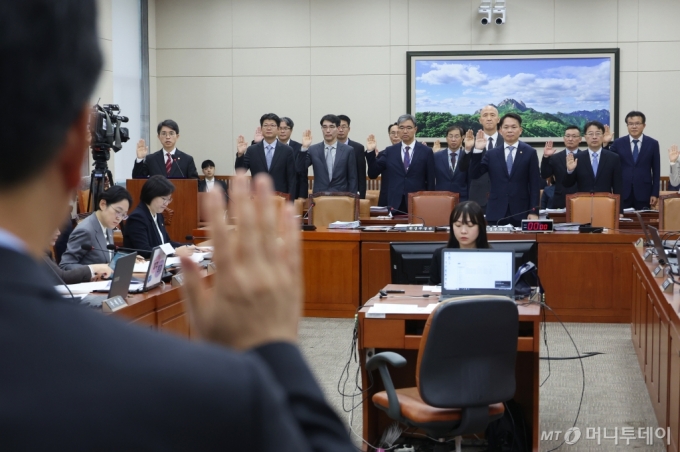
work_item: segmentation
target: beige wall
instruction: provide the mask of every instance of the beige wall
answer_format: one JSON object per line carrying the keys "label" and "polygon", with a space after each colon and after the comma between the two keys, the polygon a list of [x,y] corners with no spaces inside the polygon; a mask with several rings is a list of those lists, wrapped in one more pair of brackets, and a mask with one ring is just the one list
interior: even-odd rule
{"label": "beige wall", "polygon": [[169,117],[178,121],[182,132],[179,147],[195,156],[198,166],[205,157],[215,160],[220,174],[233,173],[235,139],[242,133],[250,141],[261,114],[269,111],[294,118],[296,125],[293,138],[299,141],[303,129],[311,127],[316,142],[322,138],[317,120],[325,113],[345,113],[353,119],[351,137],[363,143],[369,133],[376,133],[380,147],[387,144],[386,126],[406,110],[406,50],[557,49],[564,48],[619,47],[621,51],[621,128],[625,131],[623,117],[628,110],[639,109],[647,114],[647,133],[661,141],[662,151],[679,139],[675,132],[680,116],[671,103],[680,98],[680,29],[676,22],[680,14],[680,3],[676,0],[513,0],[509,2],[506,26],[479,26],[478,0],[261,0],[152,0],[150,25],[152,124]]}

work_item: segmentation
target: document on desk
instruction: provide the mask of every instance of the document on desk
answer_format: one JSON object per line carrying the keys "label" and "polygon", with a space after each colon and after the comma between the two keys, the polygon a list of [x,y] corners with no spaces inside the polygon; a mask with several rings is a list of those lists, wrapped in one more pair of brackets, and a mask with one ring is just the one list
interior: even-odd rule
{"label": "document on desk", "polygon": [[424,307],[420,307],[414,304],[405,304],[383,303],[377,303],[371,306],[366,314],[366,318],[385,318],[386,314],[430,314],[434,308],[438,304],[434,303]]}
{"label": "document on desk", "polygon": [[431,286],[426,285],[422,287],[423,292],[424,291],[427,291],[435,293],[441,293],[441,286],[437,285]]}

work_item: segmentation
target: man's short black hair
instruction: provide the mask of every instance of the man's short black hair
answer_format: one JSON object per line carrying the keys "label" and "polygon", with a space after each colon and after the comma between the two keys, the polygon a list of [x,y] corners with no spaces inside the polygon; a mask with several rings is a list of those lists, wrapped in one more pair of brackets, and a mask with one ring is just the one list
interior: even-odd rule
{"label": "man's short black hair", "polygon": [[642,125],[646,124],[646,117],[643,112],[637,111],[632,111],[627,114],[625,118],[625,122],[628,123],[628,119],[632,117],[640,117],[642,120]]}
{"label": "man's short black hair", "polygon": [[390,133],[391,129],[393,126],[397,126],[398,128],[398,124],[396,122],[391,124],[388,127],[388,134]]}
{"label": "man's short black hair", "polygon": [[132,197],[130,193],[124,188],[120,186],[114,185],[107,190],[100,193],[97,200],[95,210],[99,210],[100,201],[104,200],[106,205],[107,206],[126,200],[127,200],[130,207],[132,204]]}
{"label": "man's short black hair", "polygon": [[601,122],[597,121],[590,121],[584,125],[583,133],[586,134],[588,129],[592,126],[593,126],[597,127],[603,134],[605,131],[604,125]]}
{"label": "man's short black hair", "polygon": [[449,132],[453,131],[454,130],[458,130],[460,133],[461,137],[464,137],[465,133],[465,131],[463,127],[459,125],[455,124],[450,126],[446,129],[446,136],[448,136]]}
{"label": "man's short black hair", "polygon": [[340,119],[338,116],[331,114],[327,114],[322,117],[320,121],[320,126],[321,124],[322,126],[324,121],[328,121],[337,126],[341,125],[340,124]]}
{"label": "man's short black hair", "polygon": [[498,127],[501,128],[504,122],[507,118],[515,119],[517,121],[518,121],[520,128],[522,125],[522,120],[521,116],[515,113],[506,113],[506,114],[502,116],[499,122]]}
{"label": "man's short black hair", "polygon": [[158,124],[157,129],[157,135],[161,135],[160,134],[162,127],[167,127],[171,129],[178,135],[179,135],[179,128],[178,124],[174,120],[168,119],[166,119]]}
{"label": "man's short black hair", "polygon": [[565,129],[565,133],[569,130],[577,130],[579,133],[580,134],[581,132],[578,126],[574,125],[570,125]]}
{"label": "man's short black hair", "polygon": [[273,120],[277,124],[277,128],[280,124],[281,120],[276,114],[272,113],[268,113],[263,115],[262,115],[260,119],[260,126],[262,126],[265,120]]}
{"label": "man's short black hair", "polygon": [[0,97],[2,104],[0,111],[0,134],[2,142],[0,173],[0,189],[12,188],[39,174],[52,163],[63,143],[67,132],[82,112],[94,89],[102,66],[102,60],[96,28],[96,6],[94,0],[22,0],[0,2],[0,59],[3,63],[0,79]]}
{"label": "man's short black hair", "polygon": [[206,160],[202,162],[201,167],[203,169],[207,168],[208,167],[212,167],[214,168],[215,166],[214,162],[211,160]]}
{"label": "man's short black hair", "polygon": [[175,186],[165,177],[160,175],[156,175],[149,178],[142,187],[139,200],[145,204],[149,205],[154,198],[171,195],[175,190]]}
{"label": "man's short black hair", "polygon": [[289,129],[293,130],[294,126],[294,123],[292,119],[288,117],[280,117],[279,127],[281,127],[281,123],[286,123],[287,126],[291,128]]}
{"label": "man's short black hair", "polygon": [[351,121],[349,117],[345,115],[337,115],[340,121],[345,121],[349,127],[350,123],[351,125]]}

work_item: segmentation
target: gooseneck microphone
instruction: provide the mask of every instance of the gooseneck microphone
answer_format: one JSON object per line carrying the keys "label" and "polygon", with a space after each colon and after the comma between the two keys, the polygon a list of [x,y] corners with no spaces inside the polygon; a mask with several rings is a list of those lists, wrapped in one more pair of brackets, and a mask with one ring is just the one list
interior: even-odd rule
{"label": "gooseneck microphone", "polygon": [[180,167],[178,162],[177,161],[181,158],[172,156],[173,164],[177,164],[176,165],[181,174],[183,178],[187,178],[186,177],[183,173]]}
{"label": "gooseneck microphone", "polygon": [[522,212],[520,212],[501,218],[495,222],[495,226],[498,226],[500,221],[512,218],[518,215],[522,215],[538,211],[539,207],[534,207],[530,209]]}
{"label": "gooseneck microphone", "polygon": [[[50,264],[47,265],[50,269],[55,275],[61,283],[68,291],[73,301],[77,301],[74,295],[67,284],[66,283],[61,277],[54,269]],[[47,260],[47,257],[44,257],[45,260]]]}
{"label": "gooseneck microphone", "polygon": [[[302,230],[305,231],[314,231],[316,230],[316,226],[312,224],[306,224],[303,220],[302,225]],[[314,202],[311,202],[309,208],[305,214],[302,218],[302,220],[308,219],[310,215],[315,204]]]}
{"label": "gooseneck microphone", "polygon": [[[387,206],[387,207],[391,215],[393,211],[401,214],[410,215],[406,212],[404,212],[391,206]],[[411,214],[411,216],[417,218],[422,221],[424,227],[425,226],[426,226],[424,218],[416,215]]]}

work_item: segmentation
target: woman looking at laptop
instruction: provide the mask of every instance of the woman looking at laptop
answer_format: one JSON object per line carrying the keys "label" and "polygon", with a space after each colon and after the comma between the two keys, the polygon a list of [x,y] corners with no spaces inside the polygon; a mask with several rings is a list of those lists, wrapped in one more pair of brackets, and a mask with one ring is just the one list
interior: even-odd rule
{"label": "woman looking at laptop", "polygon": [[441,283],[441,271],[442,249],[447,248],[472,249],[483,248],[490,248],[487,238],[486,227],[486,222],[483,211],[479,204],[474,201],[466,201],[457,205],[451,213],[449,222],[450,230],[450,235],[449,240],[446,246],[438,249],[434,252],[430,267],[429,285],[436,285]]}
{"label": "woman looking at laptop", "polygon": [[172,201],[172,194],[176,187],[164,176],[156,175],[149,178],[142,187],[140,195],[140,202],[133,212],[128,217],[124,230],[124,247],[142,251],[137,252],[148,259],[154,247],[167,243],[172,245],[177,256],[187,256],[192,254],[196,248],[192,245],[188,246],[171,240],[164,225],[163,213]]}

